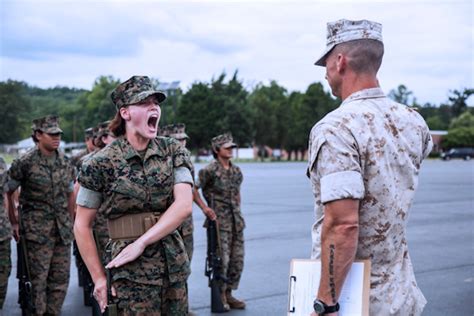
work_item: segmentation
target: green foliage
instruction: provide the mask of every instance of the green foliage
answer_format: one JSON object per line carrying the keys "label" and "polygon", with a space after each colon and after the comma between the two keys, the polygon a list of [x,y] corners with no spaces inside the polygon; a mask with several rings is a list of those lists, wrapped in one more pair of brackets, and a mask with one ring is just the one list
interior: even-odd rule
{"label": "green foliage", "polygon": [[450,125],[450,129],[454,129],[464,127],[474,127],[474,115],[467,111],[463,113],[458,117],[453,119]]}
{"label": "green foliage", "polygon": [[[219,134],[230,131],[240,146],[258,145],[284,149],[288,151],[301,151],[307,149],[309,133],[313,125],[342,103],[324,89],[322,83],[313,83],[303,92],[289,92],[273,80],[267,85],[259,84],[249,92],[243,85],[236,71],[229,79],[224,73],[208,82],[195,82],[185,94],[179,89],[172,93],[167,91],[168,98],[161,106],[162,112],[161,125],[179,122],[186,123],[186,131],[190,136],[189,147],[193,149],[209,148],[211,138]],[[13,143],[29,136],[32,119],[50,114],[60,115],[60,126],[64,131],[63,139],[68,142],[73,141],[82,141],[84,129],[113,118],[117,111],[110,98],[110,93],[121,81],[110,76],[101,76],[96,79],[90,91],[65,87],[57,87],[45,89],[30,86],[26,83],[9,80],[0,83],[0,102],[3,112],[0,122],[0,143]],[[447,147],[473,146],[474,109],[468,106],[468,101],[474,92],[474,89],[453,90],[445,103],[440,105],[428,104],[421,106],[417,104],[413,94],[406,86],[400,85],[388,95],[398,102],[414,106],[425,119],[431,130],[445,130],[450,129],[443,145]],[[152,78],[155,86],[160,82],[156,79]]]}
{"label": "green foliage", "polygon": [[27,88],[27,83],[9,80],[6,82],[0,82],[0,102],[2,109],[2,114],[0,118],[0,143],[12,143],[22,139],[26,135],[31,132],[31,123],[28,119],[27,113],[29,113],[31,109],[31,104],[30,99],[25,96]]}
{"label": "green foliage", "polygon": [[413,97],[413,92],[409,90],[408,89],[405,85],[402,84],[398,86],[396,90],[393,89],[389,92],[388,97],[399,103],[407,105],[412,105],[415,103],[415,99]]}
{"label": "green foliage", "polygon": [[199,82],[194,83],[188,91],[182,97],[177,110],[177,120],[186,124],[187,128],[187,132],[190,137],[190,147],[199,148],[209,148],[211,138],[225,132],[232,132],[234,139],[241,146],[249,145],[252,141],[251,118],[252,114],[249,106],[247,102],[247,92],[237,77],[236,71],[230,81],[225,83],[225,73],[221,74],[216,80],[212,80],[210,84]]}
{"label": "green foliage", "polygon": [[267,145],[276,148],[282,148],[286,142],[287,138],[290,116],[287,93],[286,89],[278,85],[276,81],[271,81],[270,86],[258,85],[254,90],[249,97],[249,104],[253,113],[253,122],[254,142],[258,145]]}
{"label": "green foliage", "polygon": [[474,147],[474,126],[469,127],[460,127],[449,130],[447,135],[443,138],[442,146],[447,149],[455,147]]}
{"label": "green foliage", "polygon": [[445,130],[447,126],[447,124],[443,122],[439,116],[437,115],[429,117],[426,120],[426,122],[430,130]]}

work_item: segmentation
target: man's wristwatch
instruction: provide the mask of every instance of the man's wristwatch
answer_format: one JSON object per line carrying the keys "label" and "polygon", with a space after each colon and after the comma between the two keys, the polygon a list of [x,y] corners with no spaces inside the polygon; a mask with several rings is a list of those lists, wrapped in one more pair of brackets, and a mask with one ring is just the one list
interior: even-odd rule
{"label": "man's wristwatch", "polygon": [[317,314],[322,315],[337,312],[339,309],[339,303],[334,304],[336,305],[329,306],[322,301],[318,299],[315,299],[313,305],[314,310]]}

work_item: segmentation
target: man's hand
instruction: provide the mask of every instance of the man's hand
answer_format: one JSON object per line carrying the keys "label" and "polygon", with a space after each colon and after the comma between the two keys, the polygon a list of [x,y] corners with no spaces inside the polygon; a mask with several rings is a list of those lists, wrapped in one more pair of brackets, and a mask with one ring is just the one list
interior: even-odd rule
{"label": "man's hand", "polygon": [[215,221],[217,217],[213,209],[207,206],[204,206],[203,211],[203,212],[209,219]]}

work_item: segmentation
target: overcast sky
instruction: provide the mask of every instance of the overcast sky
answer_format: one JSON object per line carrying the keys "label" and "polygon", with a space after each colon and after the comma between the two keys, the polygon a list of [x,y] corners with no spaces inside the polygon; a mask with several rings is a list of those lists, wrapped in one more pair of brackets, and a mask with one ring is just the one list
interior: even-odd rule
{"label": "overcast sky", "polygon": [[99,75],[111,75],[123,81],[136,74],[149,75],[165,82],[180,80],[182,89],[187,90],[194,81],[208,81],[225,71],[230,77],[236,69],[248,89],[260,82],[266,84],[271,80],[275,80],[290,91],[296,90],[304,92],[310,83],[321,81],[328,87],[324,79],[325,69],[312,65],[324,50],[326,38],[326,22],[341,19],[369,19],[382,23],[386,54],[378,77],[382,87],[387,92],[403,83],[414,93],[419,103],[430,102],[436,104],[446,101],[450,90],[474,87],[473,78],[473,6],[471,0],[421,1],[262,1],[142,1],[38,0],[34,1],[0,0],[0,10],[0,80],[15,79],[44,88],[58,85],[91,89],[94,81]]}

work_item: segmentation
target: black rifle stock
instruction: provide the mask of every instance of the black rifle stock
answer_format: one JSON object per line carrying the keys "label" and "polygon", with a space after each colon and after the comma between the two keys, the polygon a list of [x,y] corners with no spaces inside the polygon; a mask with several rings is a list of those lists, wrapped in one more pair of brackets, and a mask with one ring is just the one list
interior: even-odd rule
{"label": "black rifle stock", "polygon": [[[111,269],[106,269],[107,287],[107,306],[104,315],[107,316],[116,316],[118,315],[117,304],[113,303],[112,286],[112,278]],[[109,257],[111,260],[111,252],[112,251],[108,250]]]}
{"label": "black rifle stock", "polygon": [[[226,282],[225,278],[222,274],[222,261],[221,254],[220,239],[217,222],[209,219],[206,220],[207,230],[207,255],[205,267],[205,274],[208,278],[209,282],[208,284],[211,289],[211,312],[216,313],[220,313],[229,311],[222,301],[222,295],[225,294],[221,292],[222,284]],[[210,207],[214,210],[214,206],[213,195],[211,199]]]}
{"label": "black rifle stock", "polygon": [[20,230],[19,239],[17,243],[17,276],[19,283],[19,295],[18,302],[22,311],[22,315],[26,316],[29,315],[36,315],[36,310],[33,298],[33,288],[31,280],[31,276],[28,261],[28,254],[26,244],[26,240],[24,236],[24,228],[22,224],[20,211],[19,213],[19,226]]}

